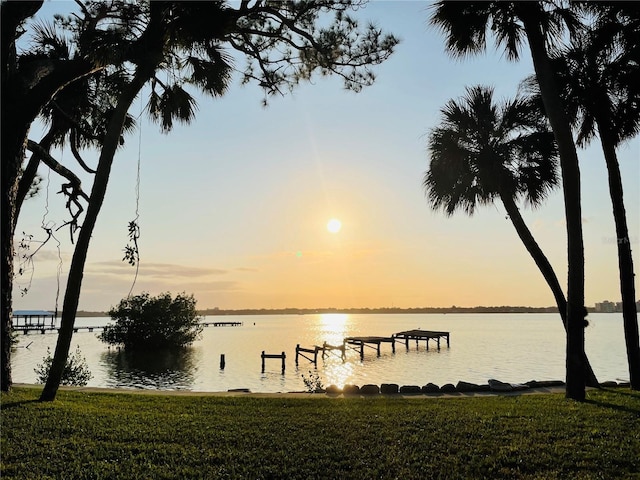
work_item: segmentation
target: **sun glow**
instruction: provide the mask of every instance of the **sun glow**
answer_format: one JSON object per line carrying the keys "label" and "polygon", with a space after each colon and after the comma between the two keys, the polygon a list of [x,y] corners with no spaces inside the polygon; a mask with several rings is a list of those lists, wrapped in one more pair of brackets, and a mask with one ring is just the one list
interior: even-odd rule
{"label": "sun glow", "polygon": [[325,314],[320,314],[320,329],[322,340],[334,345],[338,345],[343,343],[344,337],[348,336],[347,332],[349,321],[349,315],[340,313],[327,313]]}
{"label": "sun glow", "polygon": [[333,218],[328,221],[327,226],[327,230],[331,233],[338,233],[341,229],[342,225],[341,221],[335,218]]}

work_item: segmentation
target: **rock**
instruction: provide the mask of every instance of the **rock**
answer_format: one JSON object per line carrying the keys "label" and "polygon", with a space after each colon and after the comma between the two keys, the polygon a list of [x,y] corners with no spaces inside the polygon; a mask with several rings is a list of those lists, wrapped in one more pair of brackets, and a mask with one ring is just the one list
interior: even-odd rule
{"label": "rock", "polygon": [[437,393],[440,391],[440,387],[438,385],[431,383],[427,383],[429,384],[424,385],[421,389],[423,393]]}
{"label": "rock", "polygon": [[552,380],[548,381],[540,381],[536,382],[536,388],[543,388],[550,387],[563,386],[566,384],[562,381],[558,380]]}
{"label": "rock", "polygon": [[228,392],[239,393],[251,393],[249,388],[237,388],[233,389],[229,389]]}
{"label": "rock", "polygon": [[618,386],[617,382],[613,381],[604,381],[606,382],[601,382],[599,385],[600,387],[609,388],[617,387]]}
{"label": "rock", "polygon": [[449,383],[448,383],[440,387],[440,392],[447,393],[454,393],[456,392],[456,388],[453,384]]}
{"label": "rock", "polygon": [[385,394],[397,394],[399,390],[399,388],[398,384],[389,383],[383,383],[380,388],[380,393]]}
{"label": "rock", "polygon": [[380,393],[380,389],[378,385],[368,384],[364,385],[360,388],[360,394],[365,395],[376,395]]}
{"label": "rock", "polygon": [[492,391],[505,392],[513,391],[513,388],[511,384],[499,381],[500,380],[490,379],[488,382],[489,386]]}
{"label": "rock", "polygon": [[332,384],[333,385],[329,385],[326,389],[326,393],[329,394],[334,395],[338,395],[342,393],[343,391],[342,389],[337,386]]}
{"label": "rock", "polygon": [[419,386],[415,385],[404,385],[400,387],[399,392],[399,393],[404,394],[421,394],[422,392],[421,388]]}
{"label": "rock", "polygon": [[479,385],[473,383],[462,381],[458,381],[455,388],[457,392],[474,392],[479,391],[480,387]]}
{"label": "rock", "polygon": [[343,394],[347,395],[352,394],[358,394],[360,390],[360,389],[357,385],[346,384],[343,388]]}

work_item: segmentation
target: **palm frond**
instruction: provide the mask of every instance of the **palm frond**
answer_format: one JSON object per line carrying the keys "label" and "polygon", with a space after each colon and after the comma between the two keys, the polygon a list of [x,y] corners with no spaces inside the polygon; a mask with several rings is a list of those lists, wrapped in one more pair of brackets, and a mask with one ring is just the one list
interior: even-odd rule
{"label": "palm frond", "polygon": [[34,46],[33,51],[38,54],[47,56],[52,58],[63,59],[69,59],[71,54],[71,47],[68,40],[65,36],[53,23],[47,22],[38,22],[33,24],[32,42]]}
{"label": "palm frond", "polygon": [[461,99],[449,100],[441,110],[442,123],[430,132],[428,142],[429,168],[424,176],[423,183],[430,207],[450,215],[459,210],[472,215],[477,207],[491,203],[498,197],[516,197],[523,196],[530,205],[538,205],[557,184],[557,150],[553,136],[538,104],[529,98],[519,97],[499,103],[494,102],[492,88],[481,86],[466,87],[466,93]]}
{"label": "palm frond", "polygon": [[152,88],[149,101],[147,105],[147,109],[152,119],[159,124],[163,133],[168,133],[173,128],[174,120],[186,124],[190,123],[193,119],[197,108],[197,104],[194,98],[177,83],[172,85],[162,85],[163,91],[159,94]]}
{"label": "palm frond", "polygon": [[430,24],[438,28],[445,34],[447,51],[452,55],[462,57],[483,52],[486,48],[486,34],[490,11],[489,2],[462,2],[438,1],[432,7],[432,13],[430,17]]}

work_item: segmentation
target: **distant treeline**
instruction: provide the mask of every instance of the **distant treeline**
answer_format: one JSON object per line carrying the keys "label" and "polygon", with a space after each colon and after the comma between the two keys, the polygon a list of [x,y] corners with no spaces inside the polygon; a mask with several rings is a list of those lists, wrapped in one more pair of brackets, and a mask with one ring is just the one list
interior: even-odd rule
{"label": "distant treeline", "polygon": [[[108,316],[108,312],[88,311],[79,310],[76,314],[76,317],[95,317]],[[58,314],[59,316],[63,313],[59,310]]]}
{"label": "distant treeline", "polygon": [[[297,315],[331,313],[372,314],[433,314],[462,313],[556,313],[558,308],[553,306],[545,307],[515,306],[487,306],[465,307],[453,306],[449,307],[424,307],[402,308],[391,307],[373,308],[349,308],[345,309],[333,308],[306,309],[300,308],[268,309],[212,309],[198,310],[198,314],[203,316],[228,315]],[[108,312],[77,311],[77,317],[87,317],[108,316]],[[595,312],[595,308],[587,307],[588,312]]]}
{"label": "distant treeline", "polygon": [[496,306],[457,307],[456,305],[451,307],[425,307],[403,308],[388,307],[380,308],[351,308],[345,309],[331,308],[309,309],[292,308],[276,309],[240,309],[236,310],[216,309],[201,310],[198,314],[207,316],[220,315],[295,315],[331,313],[372,314],[427,314],[431,313],[435,314],[454,313],[557,313],[557,307]]}

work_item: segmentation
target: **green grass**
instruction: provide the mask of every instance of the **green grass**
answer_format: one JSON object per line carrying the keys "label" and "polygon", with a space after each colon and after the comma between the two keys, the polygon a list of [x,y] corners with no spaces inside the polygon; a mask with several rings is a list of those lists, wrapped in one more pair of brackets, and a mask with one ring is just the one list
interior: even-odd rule
{"label": "green grass", "polygon": [[554,394],[463,398],[302,398],[273,398],[153,395],[60,391],[54,403],[38,403],[38,389],[17,387],[11,394],[2,394],[1,479],[138,479],[235,478],[259,479],[516,478],[640,478],[640,393],[622,389],[589,392],[587,402],[577,403]]}

